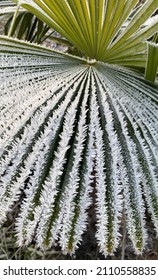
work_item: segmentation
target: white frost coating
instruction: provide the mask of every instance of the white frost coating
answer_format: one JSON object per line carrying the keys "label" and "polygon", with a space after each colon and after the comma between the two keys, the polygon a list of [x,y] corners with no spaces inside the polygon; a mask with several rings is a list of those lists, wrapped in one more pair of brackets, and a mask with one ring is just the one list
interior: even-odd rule
{"label": "white frost coating", "polygon": [[[141,224],[142,235],[143,239],[143,243],[144,243],[142,247],[144,247],[146,242],[147,234],[147,233],[145,229],[144,212],[145,214],[144,204],[142,198],[142,192],[140,186],[141,186],[142,178],[141,168],[138,159],[135,145],[128,135],[128,131],[126,125],[127,125],[121,112],[119,108],[118,107],[117,103],[115,103],[115,107],[121,123],[122,129],[122,131],[125,137],[132,165],[131,167],[133,170],[134,176],[133,181],[134,179],[134,184],[131,185],[136,187],[135,188],[134,194],[135,192],[135,202],[134,200],[135,206],[135,211],[138,213],[134,215],[140,216],[139,217]],[[137,252],[137,248],[136,244],[137,242],[137,238],[135,235],[136,231],[135,218],[133,221],[133,216],[132,209],[129,208],[132,203],[129,198],[131,190],[129,189],[127,184],[127,189],[125,189],[125,193],[126,195],[124,201],[126,209],[126,212],[128,217],[127,222],[129,233],[134,245],[135,245],[135,249]]]}
{"label": "white frost coating", "polygon": [[[30,96],[30,106],[36,106],[33,111],[45,102],[46,103],[35,115],[32,119],[30,124],[25,127],[21,138],[17,138],[12,143],[11,135],[15,135],[22,126],[21,121],[21,115],[17,123],[16,121],[10,128],[9,133],[10,134],[6,134],[7,138],[1,135],[1,151],[3,152],[3,142],[6,146],[11,143],[11,148],[6,156],[5,155],[1,162],[1,174],[5,173],[1,178],[0,184],[1,196],[1,209],[5,209],[6,213],[11,210],[11,205],[19,198],[20,191],[24,186],[24,182],[29,175],[31,169],[35,171],[33,166],[34,162],[39,161],[38,153],[40,152],[39,148],[41,145],[41,138],[38,139],[32,153],[28,157],[24,162],[24,167],[20,167],[19,171],[19,175],[16,180],[12,183],[12,177],[16,171],[16,169],[21,162],[23,155],[25,155],[27,148],[31,142],[36,132],[40,126],[50,110],[52,106],[56,104],[59,99],[65,92],[68,87],[72,85],[72,84],[76,86],[80,83],[80,78],[75,85],[74,81],[76,76],[86,69],[80,70],[83,68],[78,67],[70,76],[68,72],[65,72],[65,82],[66,84],[59,93],[57,97],[53,97],[53,103],[51,100],[53,94],[56,90],[61,88],[60,79],[56,82],[56,76],[54,80],[53,87],[48,87],[42,91],[42,83],[41,86],[39,95],[38,86],[34,91],[34,96],[31,97],[31,87],[25,88],[25,95],[27,99],[27,92]],[[18,111],[14,105],[16,104],[17,108],[22,107],[25,99],[20,101],[21,92],[19,91],[17,95],[19,99],[17,103],[16,95],[12,101],[12,107],[17,115],[18,117]],[[2,196],[5,194],[7,189],[8,194],[7,198]],[[67,100],[71,98],[71,92],[70,90]],[[38,105],[32,101],[38,99]],[[29,108],[29,104],[25,104],[28,108]],[[40,98],[43,102],[39,103]],[[43,144],[47,145],[44,140],[42,146]],[[27,117],[30,117],[30,111]],[[9,117],[9,109],[7,113]],[[49,102],[46,101],[50,98]],[[23,107],[23,111],[26,111]],[[13,163],[9,165],[11,161]],[[64,74],[61,75],[64,77]],[[9,138],[9,141],[6,140]],[[39,96],[41,95],[41,99]],[[3,215],[0,216],[3,217]]]}
{"label": "white frost coating", "polygon": [[[149,137],[147,129],[142,123],[137,116],[134,111],[132,105],[131,107],[127,107],[127,105],[122,103],[121,104],[127,116],[131,123],[138,141],[140,141],[139,142],[144,153],[144,157],[148,166],[150,173],[151,176],[153,180],[153,185],[155,189],[155,194],[157,194],[158,196],[158,190],[157,171],[155,167],[154,166],[154,161],[158,164],[158,148],[157,143],[153,143]],[[142,139],[141,133],[142,133],[143,133],[143,137]],[[140,134],[140,127],[142,130]]]}
{"label": "white frost coating", "polygon": [[[142,150],[141,153],[144,158],[144,161],[145,159],[149,174],[146,174],[146,171],[141,170],[142,174],[143,187],[150,212],[152,215],[153,222],[155,227],[158,233],[158,219],[157,215],[154,210],[153,205],[152,198],[153,194],[158,200],[158,179],[157,170],[154,163],[156,162],[156,163],[158,167],[158,147],[157,145],[153,145],[153,143],[149,137],[147,131],[146,127],[142,124],[137,115],[133,107],[134,106],[127,106],[125,101],[124,103],[122,99],[119,99],[120,103],[134,130],[135,135],[140,145]],[[139,130],[141,127],[143,134],[143,139]],[[149,185],[149,181],[150,179],[150,183]]]}
{"label": "white frost coating", "polygon": [[117,84],[117,86],[119,93],[118,98],[119,96],[120,101],[127,105],[132,111],[133,109],[133,115],[135,118],[137,122],[142,122],[142,124],[148,129],[157,145],[158,143],[158,124],[157,126],[158,120],[158,116],[157,112],[158,108],[158,104],[156,104],[157,98],[156,89],[155,91],[150,89],[147,85],[144,85],[141,81],[139,85],[138,82],[133,76],[133,79],[128,77],[126,73],[120,73],[120,75],[117,74],[119,73],[110,73],[112,74],[110,78],[112,82]]}
{"label": "white frost coating", "polygon": [[[49,246],[58,243],[65,253],[74,252],[78,247],[88,223],[88,210],[94,195],[97,231],[96,236],[101,251],[106,255],[108,246],[107,242],[108,237],[112,237],[112,251],[118,246],[120,221],[122,208],[122,192],[126,211],[126,223],[137,254],[141,251],[146,241],[144,196],[156,228],[158,232],[158,177],[157,173],[158,161],[158,114],[157,89],[145,84],[143,80],[131,71],[121,69],[121,67],[111,66],[97,63],[96,68],[79,65],[80,60],[47,50],[34,44],[31,52],[31,44],[22,45],[18,40],[10,39],[10,47],[4,36],[0,41],[0,51],[10,50],[24,52],[24,54],[0,54],[0,155],[4,155],[0,160],[0,215],[1,223],[6,220],[7,212],[12,210],[14,204],[24,192],[25,198],[22,197],[21,210],[17,219],[16,226],[18,241],[20,245],[29,243],[35,235],[37,227],[37,242],[43,249],[45,238],[49,239]],[[74,145],[71,149],[71,157],[65,169],[66,153],[69,148],[69,139],[75,140]],[[59,127],[65,116],[63,128],[57,148],[52,145],[52,141],[58,139]],[[52,147],[50,170],[44,175],[50,149]],[[112,230],[108,233],[108,211],[113,215]],[[90,107],[88,111],[86,106],[87,92],[90,93]],[[107,203],[107,190],[111,191],[112,203]],[[50,222],[56,206],[59,206],[54,221]],[[79,97],[83,94],[82,105],[79,109]],[[106,159],[106,150],[111,163],[108,167]],[[61,183],[62,173],[66,174],[65,181]],[[79,114],[79,122],[76,123],[76,116],[77,109]],[[40,174],[43,178],[40,186]],[[76,222],[72,223],[76,213]],[[90,122],[86,129],[86,121]],[[74,133],[78,126],[78,134]],[[30,123],[25,122],[31,117]],[[142,247],[137,246],[140,241]],[[86,139],[85,132],[89,133]],[[44,125],[45,117],[47,120]]]}
{"label": "white frost coating", "polygon": [[[43,187],[43,191],[40,198],[42,213],[40,219],[39,225],[37,229],[37,241],[40,246],[42,246],[44,236],[43,236],[50,218],[52,214],[50,211],[50,208],[52,211],[55,197],[51,195],[50,197],[50,190],[52,190],[55,195],[57,191],[57,187],[60,181],[60,178],[63,172],[63,166],[66,160],[65,156],[67,151],[70,147],[68,143],[73,133],[75,117],[76,117],[76,111],[79,100],[81,96],[82,90],[83,90],[84,80],[83,81],[75,99],[71,104],[68,109],[65,116],[64,122],[63,131],[60,136],[60,141],[57,150],[57,152],[55,152],[55,158],[52,164],[52,166],[50,170],[49,175],[46,180]],[[55,239],[55,235],[54,233],[54,237]]]}
{"label": "white frost coating", "polygon": [[95,137],[94,132],[95,134],[95,129],[94,124],[90,121],[88,132],[88,142],[86,154],[86,163],[85,161],[83,180],[81,183],[81,193],[79,201],[79,208],[80,210],[79,215],[74,228],[73,245],[72,252],[74,252],[76,248],[77,249],[79,244],[82,239],[82,235],[83,233],[86,229],[88,218],[88,214],[87,210],[92,203],[92,199],[91,194],[93,190],[92,183],[94,179],[94,173],[93,175],[94,169],[94,160],[96,156],[96,152],[94,146],[95,141]]}
{"label": "white frost coating", "polygon": [[[4,170],[5,172],[5,176],[2,177],[2,181],[4,181],[6,185],[10,183],[9,182],[12,176],[14,171],[20,162],[20,159],[21,161],[23,155],[26,153],[27,149],[27,148],[31,142],[35,134],[39,127],[42,123],[45,117],[46,117],[47,109],[51,109],[47,106],[46,107],[46,111],[45,111],[42,116],[42,111],[40,111],[40,116],[39,113],[37,115],[38,119],[33,118],[31,121],[31,127],[26,127],[22,136],[23,136],[22,139],[17,139],[12,145],[12,154],[10,151],[10,155],[13,157],[6,156],[6,160],[2,160],[1,169],[3,175]],[[42,145],[46,143],[45,142],[41,137],[40,139],[36,141],[37,151],[36,149],[37,153],[40,149],[41,142],[42,140]],[[11,159],[13,164],[10,168],[9,165],[7,168],[7,165],[10,161]],[[60,95],[55,98],[54,96],[54,101],[56,101],[59,99]],[[34,152],[34,159],[36,155]],[[50,104],[49,102],[49,106],[54,104]],[[30,167],[31,169],[31,164]]]}
{"label": "white frost coating", "polygon": [[[44,151],[44,156],[49,152],[50,142],[52,142],[53,138],[54,138],[60,122],[62,117],[63,117],[67,106],[73,94],[73,90],[69,90],[64,101],[59,108],[60,109],[55,110],[53,115],[55,127],[50,128],[48,124],[46,130],[50,134],[50,138],[46,137],[46,133],[42,134],[42,139],[40,139],[39,143],[37,143],[38,150],[43,151]],[[31,240],[33,233],[38,221],[39,221],[42,209],[43,208],[38,207],[37,205],[36,209],[34,204],[32,208],[32,203],[30,208],[28,202],[28,211],[34,212],[36,217],[36,221],[31,221],[25,217],[26,218],[25,225],[25,232],[27,233],[26,240]],[[38,166],[38,173],[33,177],[33,181],[40,176],[40,174],[42,171],[44,164],[42,164],[43,161],[43,163],[47,160],[43,158],[41,161],[41,154],[39,157],[37,168]],[[32,188],[34,185],[30,179],[30,192],[28,198],[29,200],[29,196],[32,202],[33,200],[34,196],[33,198]],[[76,85],[76,88],[82,79],[83,78],[81,78],[76,81],[78,82],[74,82],[74,88]],[[40,144],[41,142],[43,146],[44,144],[44,148],[40,148]],[[23,212],[22,214],[22,215],[24,219]],[[34,168],[36,171],[35,167]]]}
{"label": "white frost coating", "polygon": [[[2,175],[6,168],[6,172],[12,176],[13,169],[16,167],[16,160],[18,164],[18,162],[21,157],[22,159],[23,154],[25,153],[26,149],[31,142],[31,141],[46,117],[50,111],[64,94],[67,89],[72,86],[75,82],[72,78],[72,82],[67,81],[67,84],[61,89],[57,95],[53,95],[52,88],[52,86],[43,91],[43,95],[47,93],[47,99],[45,95],[45,98],[46,102],[44,106],[42,106],[40,110],[39,109],[31,119],[31,123],[29,125],[25,126],[23,134],[21,135],[21,139],[17,138],[12,144],[11,150],[9,150],[9,155],[8,155],[3,159],[1,164],[0,165],[0,175],[1,173]],[[11,159],[14,163],[13,167],[6,167],[9,163]],[[71,93],[70,92],[68,97],[70,101],[71,96]],[[8,141],[4,143],[6,144],[4,145],[9,145],[9,141]],[[76,85],[80,82],[80,79],[78,79],[78,83]]]}
{"label": "white frost coating", "polygon": [[[132,103],[130,104],[133,105],[134,109],[138,114],[141,118],[145,125],[146,124],[150,127],[150,131],[152,129],[152,135],[154,132],[154,130],[158,131],[158,126],[156,125],[158,120],[157,109],[158,111],[158,104],[157,104],[152,100],[157,101],[157,97],[154,98],[154,96],[151,92],[151,95],[147,94],[148,93],[145,89],[141,88],[141,92],[139,86],[138,86],[132,90],[134,90],[134,96],[130,89],[132,84],[134,85],[134,81],[132,81],[133,83],[128,85],[129,84],[126,84],[126,88],[129,89],[126,93],[127,97],[129,96],[129,97],[128,101]],[[122,89],[121,96],[123,97],[125,93],[125,89]],[[119,81],[119,83],[117,83],[121,86]],[[146,98],[143,97],[146,96]],[[153,130],[152,127],[152,125],[153,126]],[[125,100],[126,102],[126,97]]]}
{"label": "white frost coating", "polygon": [[[80,178],[79,177],[79,166],[83,156],[83,152],[85,139],[87,130],[86,121],[87,110],[86,108],[89,91],[89,88],[90,76],[87,77],[87,82],[84,94],[84,98],[82,104],[79,122],[78,125],[78,131],[77,135],[75,139],[76,143],[74,145],[73,165],[69,175],[69,179],[68,184],[64,186],[65,191],[63,192],[60,204],[60,209],[62,209],[61,214],[58,220],[61,221],[62,225],[60,232],[60,238],[59,242],[61,246],[63,251],[66,251],[67,249],[69,238],[70,233],[72,224],[72,220],[74,216],[75,206],[74,200],[76,195],[79,190],[78,190]],[[52,227],[51,231],[54,232],[54,228]],[[76,243],[79,241],[75,239]],[[55,223],[59,223],[58,221]]]}
{"label": "white frost coating", "polygon": [[97,225],[96,223],[97,229],[96,236],[101,252],[107,253],[107,241],[108,237],[107,222],[108,222],[107,215],[107,211],[106,190],[107,186],[106,185],[106,171],[104,165],[105,165],[104,160],[105,155],[104,152],[103,133],[100,127],[99,120],[99,114],[98,109],[99,109],[96,98],[96,88],[94,80],[94,78],[92,75],[92,83],[91,87],[92,91],[91,96],[91,105],[90,103],[91,109],[91,122],[95,132],[94,131],[95,143],[95,151],[96,155],[95,159],[96,185],[96,209]]}
{"label": "white frost coating", "polygon": [[[126,210],[127,218],[127,224],[129,233],[136,251],[138,253],[139,251],[136,244],[137,244],[136,227],[135,220],[136,216],[139,217],[141,225],[142,237],[143,242],[142,246],[142,250],[146,244],[147,234],[145,227],[145,223],[144,219],[145,215],[144,203],[142,199],[142,195],[141,184],[143,177],[141,170],[140,162],[138,161],[138,157],[135,144],[129,135],[127,127],[127,123],[125,119],[126,114],[125,113],[121,108],[120,104],[120,99],[119,97],[120,93],[117,89],[113,84],[109,84],[109,90],[108,88],[106,89],[108,94],[112,99],[112,102],[117,114],[117,116],[121,125],[123,135],[125,137],[129,155],[130,155],[129,162],[131,162],[131,169],[133,173],[133,182],[129,182],[129,186],[128,184],[124,185],[124,193],[125,197],[124,201]],[[135,189],[134,194],[134,205],[133,205],[135,213],[133,217],[133,211],[131,207],[130,207],[132,203],[131,199],[130,199],[131,187]],[[105,80],[106,81],[105,77],[101,77]]]}
{"label": "white frost coating", "polygon": [[[15,135],[23,126],[30,117],[31,116],[32,116],[36,109],[40,107],[47,99],[52,97],[54,91],[57,90],[57,87],[51,88],[46,90],[42,90],[42,89],[38,91],[39,95],[38,97],[37,93],[37,89],[35,89],[33,93],[32,91],[34,90],[28,87],[24,89],[23,90],[24,95],[18,103],[18,99],[20,98],[20,90],[15,97],[16,103],[12,102],[12,107],[7,111],[2,120],[5,120],[5,127],[8,127],[8,130],[0,132],[2,133],[3,141],[5,145],[8,144],[8,139],[12,139],[12,135]],[[11,112],[12,119],[11,117],[7,119],[7,115],[9,117]],[[35,94],[35,96],[30,96],[33,95]]]}
{"label": "white frost coating", "polygon": [[[144,98],[144,94],[148,96],[148,91],[145,91],[145,88],[141,87],[137,85],[136,90],[131,92],[130,88],[131,87],[126,85],[126,89],[123,88],[120,82],[118,83],[121,90],[121,86],[122,87],[122,91],[120,90],[119,99],[119,100],[127,113],[129,112],[131,117],[130,118],[131,123],[135,131],[135,133],[140,129],[145,141],[146,141],[149,146],[151,150],[152,156],[158,165],[158,116],[157,112],[158,108],[158,105],[154,104],[152,98],[151,100],[152,94],[150,97]],[[135,81],[134,79],[132,85],[134,85]],[[150,135],[150,134],[152,135],[152,140]],[[139,139],[141,137],[137,137],[139,141]],[[129,89],[128,91],[126,90]],[[142,147],[143,148],[144,144]]]}
{"label": "white frost coating", "polygon": [[[32,86],[28,86],[23,89],[23,94],[21,94],[21,89],[15,92],[14,98],[12,93],[10,93],[12,97],[11,96],[11,101],[9,97],[7,95],[9,102],[7,100],[5,95],[4,97],[4,101],[2,96],[2,107],[4,107],[3,104],[7,104],[0,114],[1,116],[0,131],[1,135],[0,144],[0,148],[9,143],[7,142],[12,140],[13,135],[15,135],[25,123],[38,107],[42,105],[47,99],[51,97],[53,92],[59,88],[58,84],[60,80],[58,81],[53,81],[49,87],[51,87],[45,90],[41,88],[34,86],[34,89]],[[65,83],[69,83],[70,77],[65,77]],[[80,72],[75,72],[75,76]],[[74,74],[73,75],[71,78],[73,78]],[[15,81],[18,83],[18,80]]]}
{"label": "white frost coating", "polygon": [[[30,241],[35,228],[37,223],[39,219],[39,215],[36,214],[36,219],[31,222],[27,217],[28,216],[28,212],[34,212],[32,208],[34,208],[33,200],[37,190],[38,190],[38,178],[40,175],[44,167],[47,156],[46,156],[49,151],[50,144],[53,140],[59,127],[62,118],[65,112],[65,110],[70,100],[71,95],[67,95],[64,101],[59,107],[55,112],[54,110],[53,116],[49,121],[46,126],[44,132],[36,143],[33,150],[34,156],[33,166],[32,169],[34,173],[34,174],[30,179],[29,183],[27,187],[26,196],[25,202],[22,205],[22,207],[20,215],[18,218],[17,231],[18,239],[20,244],[24,243],[25,238],[29,242]],[[22,235],[23,230],[27,235],[27,237]]]}
{"label": "white frost coating", "polygon": [[[24,162],[26,168],[21,168],[19,173],[20,175],[17,180],[20,180],[21,188],[24,184],[25,179],[28,177],[31,169],[34,173],[35,172],[34,176],[31,176],[30,184],[29,184],[26,197],[27,203],[25,200],[24,206],[24,210],[25,214],[22,213],[22,221],[26,213],[26,209],[32,206],[33,195],[35,192],[37,187],[36,185],[38,177],[35,176],[40,174],[42,168],[45,161],[45,156],[49,148],[50,141],[52,141],[55,136],[57,130],[60,123],[61,119],[65,112],[65,110],[71,98],[73,91],[70,89],[64,101],[54,113],[47,123],[45,127],[44,133],[41,134],[39,139],[36,142],[33,148],[32,152]],[[2,203],[3,201],[3,195],[6,190],[7,185],[13,174],[13,170],[20,161],[17,157],[17,159],[14,163],[13,167],[11,167],[2,180],[1,190],[2,190],[1,197],[2,195]],[[4,203],[6,206],[6,211],[8,211],[13,202],[18,198],[18,194],[19,193],[14,192],[15,183],[12,183],[9,188],[9,195],[6,204],[6,200]],[[72,84],[66,86],[66,88],[64,87],[56,98],[54,96],[54,102],[57,102],[59,98],[63,95],[64,91]],[[26,137],[26,141],[20,144],[24,145],[29,144]],[[80,82],[81,78],[73,85],[78,86],[79,82]],[[21,241],[22,239],[20,230],[19,235]],[[26,232],[29,231],[29,227],[27,225]],[[33,121],[36,129],[36,122]],[[18,156],[21,157],[21,151]],[[19,146],[20,151],[22,147]],[[31,205],[28,205],[30,201]],[[27,224],[25,221],[25,227]],[[49,107],[45,109],[50,109]],[[30,188],[30,193],[28,192]],[[53,106],[53,104],[49,103]]]}
{"label": "white frost coating", "polygon": [[[105,128],[108,136],[108,140],[110,148],[112,163],[111,185],[111,189],[112,197],[113,197],[112,208],[114,213],[113,226],[113,251],[118,247],[120,236],[119,229],[120,231],[120,218],[122,210],[122,197],[121,193],[122,191],[122,187],[120,184],[120,160],[121,156],[120,149],[120,143],[119,143],[117,135],[114,129],[114,118],[109,106],[106,90],[104,89],[103,88],[97,77],[97,75],[95,75],[101,96],[101,100],[102,106],[107,124]],[[98,135],[98,139],[100,134],[102,133],[98,130],[97,131],[98,124],[96,127],[96,139]],[[102,250],[105,254],[105,244],[100,245],[100,246]],[[99,232],[97,236],[98,236],[98,240],[100,238],[100,242],[104,240],[104,239],[100,237],[100,232]],[[103,143],[99,143],[98,146],[98,151],[102,146],[103,148]],[[100,212],[101,213],[102,213],[100,209],[100,203],[98,203],[98,208]],[[103,191],[100,191],[100,196],[102,199],[102,195]],[[100,172],[101,168],[96,167],[98,168],[98,172]],[[100,228],[101,228],[98,223],[98,227],[100,231]],[[96,161],[100,158],[98,155]],[[97,166],[99,166],[98,162],[97,161]],[[105,187],[105,182],[104,184],[104,189]],[[100,184],[102,186],[103,184],[104,183]],[[96,103],[96,105],[94,107],[98,105]],[[102,179],[103,175],[101,175]]]}

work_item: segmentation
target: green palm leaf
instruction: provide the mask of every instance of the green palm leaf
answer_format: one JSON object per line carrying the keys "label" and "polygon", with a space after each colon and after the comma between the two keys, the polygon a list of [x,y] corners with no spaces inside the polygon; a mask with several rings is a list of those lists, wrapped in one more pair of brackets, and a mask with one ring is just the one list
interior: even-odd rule
{"label": "green palm leaf", "polygon": [[148,42],[148,56],[146,68],[146,72],[145,75],[146,79],[152,81],[150,82],[154,82],[157,74],[158,62],[158,44],[152,42]]}
{"label": "green palm leaf", "polygon": [[47,33],[50,28],[48,26],[38,19],[32,14],[27,11],[18,5],[9,0],[5,0],[7,1],[0,1],[0,17],[4,17],[3,22],[4,30],[3,34],[10,36],[14,36],[18,38],[19,39],[23,39],[31,42],[35,42],[40,43],[50,36],[51,35]]}
{"label": "green palm leaf", "polygon": [[132,1],[130,0],[116,1],[112,0],[90,0],[86,1],[72,0],[63,1],[51,0],[52,1],[44,0],[40,0],[28,1],[22,1],[22,7],[27,9],[60,33],[87,56],[94,59],[110,63],[139,67],[145,67],[146,63],[146,44],[142,43],[144,41],[152,36],[158,29],[158,16],[153,17],[149,25],[145,26],[147,19],[153,14],[157,7],[157,1],[149,0],[132,16],[131,15],[129,23],[125,28],[121,28],[126,22],[138,2],[137,0]]}
{"label": "green palm leaf", "polygon": [[96,237],[100,251],[106,255],[111,254],[117,249],[121,239],[120,231],[122,214],[125,211],[127,229],[136,253],[141,253],[147,243],[146,216],[146,207],[151,216],[157,233],[158,233],[158,177],[157,173],[158,161],[158,88],[147,83],[140,74],[123,68],[98,62],[94,64],[88,64],[86,60],[57,52],[32,44],[1,36],[0,41],[0,171],[0,221],[2,225],[7,218],[7,213],[12,211],[14,203],[21,200],[21,207],[16,222],[17,241],[19,245],[30,243],[36,237],[37,244],[42,248],[48,248],[58,243],[64,252],[74,252],[78,247],[82,239],[82,235],[87,228],[89,207],[93,204],[96,215]]}

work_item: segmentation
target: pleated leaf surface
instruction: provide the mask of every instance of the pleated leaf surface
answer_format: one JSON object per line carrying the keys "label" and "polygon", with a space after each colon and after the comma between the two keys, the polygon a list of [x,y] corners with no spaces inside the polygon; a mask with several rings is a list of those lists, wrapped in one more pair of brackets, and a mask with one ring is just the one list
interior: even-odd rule
{"label": "pleated leaf surface", "polygon": [[157,0],[147,0],[135,13],[134,10],[139,1],[137,0],[123,0],[119,1],[111,0],[34,0],[24,0],[20,1],[14,0],[14,2],[20,2],[21,6],[34,14],[64,37],[76,47],[85,55],[93,59],[110,63],[136,67],[146,67],[146,61],[147,49],[145,41],[157,32],[158,28],[158,14],[151,18],[158,6]]}
{"label": "pleated leaf surface", "polygon": [[74,253],[82,241],[82,235],[86,231],[89,218],[89,208],[93,205],[95,212],[96,239],[100,250],[105,255],[113,253],[118,247],[122,239],[121,234],[122,221],[125,215],[127,231],[136,253],[141,253],[144,248],[148,238],[146,226],[146,213],[150,213],[156,232],[158,232],[158,88],[146,82],[140,74],[120,67],[102,63],[88,64],[86,60],[57,52],[32,44],[1,36],[0,41],[0,220],[1,226],[7,219],[7,214],[13,211],[13,206],[19,201],[20,209],[16,221],[17,242],[20,246],[35,241],[40,248],[47,248],[59,244],[64,252]]}

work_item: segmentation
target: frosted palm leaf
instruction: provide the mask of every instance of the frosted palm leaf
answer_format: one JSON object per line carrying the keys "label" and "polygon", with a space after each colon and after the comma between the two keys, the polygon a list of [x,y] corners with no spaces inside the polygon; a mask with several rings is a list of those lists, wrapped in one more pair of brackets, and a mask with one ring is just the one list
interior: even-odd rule
{"label": "frosted palm leaf", "polygon": [[151,216],[156,231],[158,234],[158,177],[157,173],[158,163],[158,89],[148,83],[137,73],[123,68],[102,63],[87,64],[85,60],[62,54],[28,43],[23,44],[16,40],[10,39],[10,44],[5,38],[1,38],[0,43],[0,221],[2,225],[6,221],[8,212],[12,212],[14,204],[20,201],[21,206],[16,221],[17,241],[19,245],[27,244],[35,240],[40,248],[49,248],[54,245],[59,244],[64,252],[75,252],[82,240],[82,235],[87,229],[89,207],[94,204],[96,219],[96,237],[100,251],[106,255],[114,252],[117,248],[121,239],[120,229],[123,212],[125,212],[127,230],[136,253],[141,253],[147,241],[146,218],[146,207]]}

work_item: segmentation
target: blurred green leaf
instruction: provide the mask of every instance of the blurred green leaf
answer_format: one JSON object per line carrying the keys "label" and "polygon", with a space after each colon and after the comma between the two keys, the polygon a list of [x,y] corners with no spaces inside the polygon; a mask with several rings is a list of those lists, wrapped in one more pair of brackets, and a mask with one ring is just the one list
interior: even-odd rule
{"label": "blurred green leaf", "polygon": [[32,42],[42,43],[45,39],[49,37],[50,32],[48,33],[50,29],[50,27],[48,26],[43,22],[39,19],[38,19],[32,14],[25,9],[20,6],[18,6],[12,1],[7,0],[5,1],[0,1],[0,16],[4,16],[5,14],[4,27],[4,34],[7,35],[16,37],[19,39],[23,39]]}
{"label": "blurred green leaf", "polygon": [[147,43],[148,47],[148,51],[147,62],[145,76],[146,79],[152,82],[154,82],[157,74],[158,62],[158,44],[157,44],[153,42],[149,42]]}

